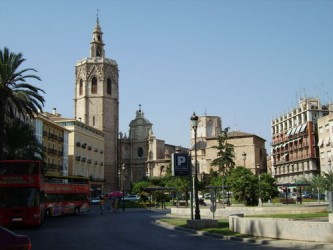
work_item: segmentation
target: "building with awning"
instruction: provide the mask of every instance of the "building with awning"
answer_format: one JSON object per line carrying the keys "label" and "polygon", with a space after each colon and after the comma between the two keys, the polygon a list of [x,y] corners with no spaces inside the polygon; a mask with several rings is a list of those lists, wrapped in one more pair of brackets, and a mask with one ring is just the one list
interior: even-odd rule
{"label": "building with awning", "polygon": [[332,155],[333,141],[333,112],[331,111],[329,115],[322,117],[318,119],[318,138],[319,142],[318,144],[320,159],[321,172],[329,173],[332,169],[332,163],[333,157],[332,159],[333,153]]}
{"label": "building with awning", "polygon": [[[333,110],[333,105],[322,105],[319,99],[315,98],[301,98],[297,107],[293,108],[291,112],[284,114],[273,120],[271,125],[272,135],[272,146],[271,151],[272,173],[279,183],[286,183],[305,178],[308,179],[321,172],[323,166],[327,169],[328,160],[331,156],[331,142],[333,122],[333,118],[326,119]],[[319,126],[320,119],[325,119],[324,125]],[[319,132],[324,130],[328,132],[326,134]],[[321,163],[323,158],[326,164]],[[322,147],[323,150],[319,152]]]}

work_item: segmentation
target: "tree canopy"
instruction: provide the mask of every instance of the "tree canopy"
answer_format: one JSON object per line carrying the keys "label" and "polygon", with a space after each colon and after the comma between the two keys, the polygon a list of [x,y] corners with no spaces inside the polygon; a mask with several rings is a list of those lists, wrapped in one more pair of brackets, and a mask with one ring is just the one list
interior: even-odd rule
{"label": "tree canopy", "polygon": [[5,115],[14,117],[14,109],[20,114],[27,115],[31,117],[40,110],[41,111],[44,104],[44,97],[39,93],[46,93],[41,89],[27,82],[28,80],[32,79],[40,81],[41,80],[39,76],[29,73],[32,72],[38,72],[32,68],[28,68],[20,70],[21,65],[27,59],[24,59],[22,53],[17,54],[10,51],[8,48],[4,47],[4,49],[0,50],[0,159],[3,159],[4,136],[5,124]]}
{"label": "tree canopy", "polygon": [[43,155],[43,150],[42,146],[38,141],[35,135],[34,129],[31,125],[27,123],[22,123],[20,120],[16,119],[12,122],[5,123],[4,149],[4,159],[24,159],[41,160]]}
{"label": "tree canopy", "polygon": [[219,145],[211,147],[217,149],[217,158],[216,158],[211,162],[211,166],[218,166],[219,172],[220,173],[224,176],[235,166],[234,157],[234,147],[233,145],[228,143],[227,140],[227,133],[229,129],[229,126],[222,131],[221,135],[218,136],[218,144]]}

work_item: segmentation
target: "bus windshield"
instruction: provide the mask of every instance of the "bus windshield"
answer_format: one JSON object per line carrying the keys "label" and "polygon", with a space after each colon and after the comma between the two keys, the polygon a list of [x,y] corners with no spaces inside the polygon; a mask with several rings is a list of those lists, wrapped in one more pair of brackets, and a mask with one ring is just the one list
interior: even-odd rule
{"label": "bus windshield", "polygon": [[38,206],[39,202],[39,192],[37,188],[15,187],[3,187],[1,188],[0,189],[0,207],[6,208],[19,207],[33,207]]}

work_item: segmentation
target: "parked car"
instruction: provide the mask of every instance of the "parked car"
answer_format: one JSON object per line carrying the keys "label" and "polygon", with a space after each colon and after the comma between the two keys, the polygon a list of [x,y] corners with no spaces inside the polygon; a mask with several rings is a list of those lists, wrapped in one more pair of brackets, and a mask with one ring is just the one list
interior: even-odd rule
{"label": "parked car", "polygon": [[138,201],[140,198],[140,196],[136,195],[126,195],[124,198],[125,201]]}
{"label": "parked car", "polygon": [[19,235],[5,228],[1,227],[0,228],[0,249],[26,250],[30,250],[32,249],[32,245],[29,237],[25,235]]}
{"label": "parked car", "polygon": [[95,197],[91,198],[91,204],[94,205],[99,205],[100,203],[100,198],[98,197]]}
{"label": "parked car", "polygon": [[303,193],[302,196],[302,198],[312,198],[315,196],[311,193]]}

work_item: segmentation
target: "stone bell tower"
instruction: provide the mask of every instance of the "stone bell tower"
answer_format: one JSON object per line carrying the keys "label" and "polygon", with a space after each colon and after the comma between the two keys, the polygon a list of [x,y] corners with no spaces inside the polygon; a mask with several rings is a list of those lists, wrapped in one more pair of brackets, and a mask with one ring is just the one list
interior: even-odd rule
{"label": "stone bell tower", "polygon": [[104,148],[101,152],[104,156],[104,167],[105,191],[116,190],[117,186],[117,141],[119,129],[119,78],[118,65],[116,61],[105,57],[105,52],[103,38],[103,33],[100,26],[98,16],[97,18],[96,25],[92,33],[92,39],[90,45],[90,56],[77,62],[76,66],[75,96],[74,100],[75,104],[75,118],[86,124],[96,128],[104,132],[105,144]]}

